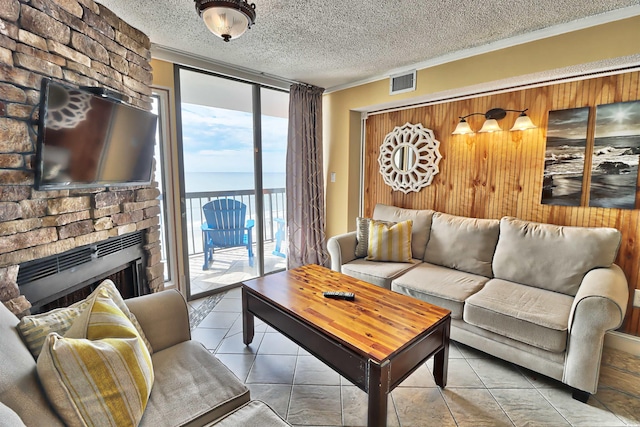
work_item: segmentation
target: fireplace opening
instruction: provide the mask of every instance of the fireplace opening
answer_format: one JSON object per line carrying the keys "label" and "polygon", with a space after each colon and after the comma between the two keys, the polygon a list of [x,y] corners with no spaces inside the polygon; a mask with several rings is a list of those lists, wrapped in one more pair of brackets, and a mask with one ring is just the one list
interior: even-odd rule
{"label": "fireplace opening", "polygon": [[32,304],[31,313],[33,314],[47,311],[56,308],[66,306],[85,298],[105,279],[111,279],[125,299],[149,293],[148,283],[144,274],[146,259],[144,248],[144,239],[142,232],[114,237],[102,242],[73,249],[64,253],[20,264],[18,282],[21,294]]}
{"label": "fireplace opening", "polygon": [[46,304],[40,305],[35,312],[32,306],[31,312],[33,314],[46,312],[57,308],[66,307],[86,298],[94,291],[103,280],[110,279],[114,284],[124,299],[140,295],[136,290],[136,281],[134,268],[130,265],[125,268],[113,274],[107,276],[89,285],[77,290],[70,292],[59,298]]}

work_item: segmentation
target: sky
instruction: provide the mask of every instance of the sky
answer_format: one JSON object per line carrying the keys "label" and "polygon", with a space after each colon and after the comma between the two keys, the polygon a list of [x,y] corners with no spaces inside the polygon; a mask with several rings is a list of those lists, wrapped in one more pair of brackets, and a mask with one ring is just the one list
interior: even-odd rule
{"label": "sky", "polygon": [[549,112],[549,118],[547,130],[548,137],[559,137],[571,139],[586,139],[589,108],[585,107],[586,108],[577,108],[573,109],[557,110]]}
{"label": "sky", "polygon": [[[634,101],[630,102],[625,102],[601,105],[596,106],[596,120],[595,137],[598,138],[620,136],[640,135],[640,101]],[[574,139],[586,139],[586,135],[589,107],[581,108],[553,111],[549,113],[548,136],[553,137],[560,137]]]}
{"label": "sky", "polygon": [[[183,152],[185,172],[253,172],[253,121],[252,114],[238,111],[191,104],[182,104]],[[286,151],[288,124],[287,119],[278,117],[262,116],[262,122],[263,172],[268,173],[284,173],[286,166]]]}
{"label": "sky", "polygon": [[623,136],[640,135],[640,101],[635,101],[631,102],[627,102],[603,105],[596,106],[596,129],[595,137],[598,138],[604,137]]}

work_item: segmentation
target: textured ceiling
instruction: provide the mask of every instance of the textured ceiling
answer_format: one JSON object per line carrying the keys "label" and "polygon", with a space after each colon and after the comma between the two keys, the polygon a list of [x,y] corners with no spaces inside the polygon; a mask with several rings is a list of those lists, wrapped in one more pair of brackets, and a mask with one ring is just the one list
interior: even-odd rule
{"label": "textured ceiling", "polygon": [[382,76],[392,71],[503,40],[524,35],[535,31],[568,23],[580,27],[580,20],[624,8],[622,16],[640,15],[640,0],[491,0],[462,2],[458,0],[400,0],[390,1],[354,0],[294,1],[272,0],[255,0],[257,17],[255,26],[238,39],[227,43],[211,34],[197,14],[192,0],[97,0],[127,22],[147,34],[155,46],[287,79],[331,88]]}

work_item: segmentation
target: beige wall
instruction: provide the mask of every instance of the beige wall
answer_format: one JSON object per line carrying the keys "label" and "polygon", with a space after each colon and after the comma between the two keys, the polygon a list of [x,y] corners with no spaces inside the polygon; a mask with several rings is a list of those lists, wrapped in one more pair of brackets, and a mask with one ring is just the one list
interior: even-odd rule
{"label": "beige wall", "polygon": [[331,172],[336,172],[336,182],[327,181],[326,195],[327,227],[327,237],[355,229],[355,217],[359,214],[360,114],[353,110],[365,110],[370,106],[412,98],[520,76],[632,55],[640,54],[640,44],[632,41],[640,40],[640,16],[627,19],[504,49],[417,71],[417,91],[389,96],[387,79],[324,95],[324,118],[325,172],[329,177]]}
{"label": "beige wall", "polygon": [[151,61],[151,65],[153,69],[153,86],[168,88],[173,89],[174,85],[174,68],[173,64],[162,60],[152,59]]}

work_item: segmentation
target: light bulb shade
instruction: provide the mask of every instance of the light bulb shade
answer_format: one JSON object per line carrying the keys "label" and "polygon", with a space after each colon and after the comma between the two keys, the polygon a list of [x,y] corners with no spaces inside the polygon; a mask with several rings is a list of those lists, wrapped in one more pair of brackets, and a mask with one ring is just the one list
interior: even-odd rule
{"label": "light bulb shade", "polygon": [[502,130],[499,125],[496,119],[486,119],[482,127],[478,132],[482,133],[500,131]]}
{"label": "light bulb shade", "polygon": [[255,22],[255,4],[249,4],[244,0],[195,0],[196,4],[196,9],[203,19],[206,25],[212,33],[226,41],[237,38],[246,32]]}
{"label": "light bulb shade", "polygon": [[537,128],[537,126],[532,122],[530,118],[523,113],[523,114],[518,117],[515,122],[513,126],[510,130],[513,131],[520,131],[524,130]]}
{"label": "light bulb shade", "polygon": [[462,119],[458,124],[454,131],[453,130],[452,135],[457,135],[472,134],[474,133],[470,126],[466,120]]}

